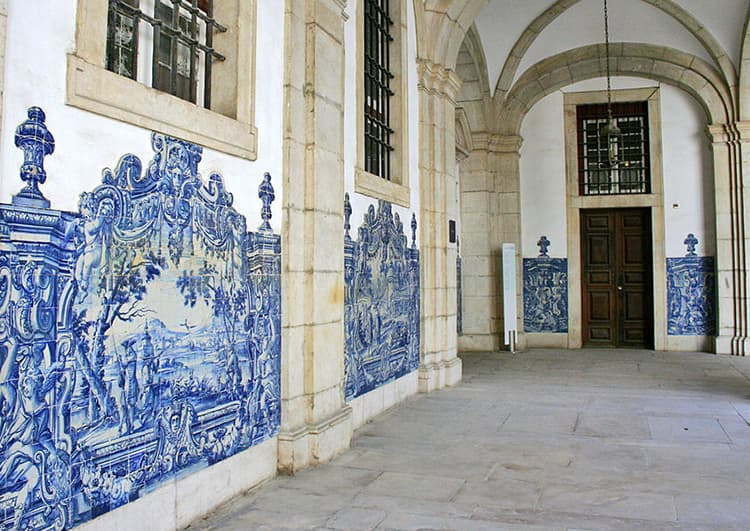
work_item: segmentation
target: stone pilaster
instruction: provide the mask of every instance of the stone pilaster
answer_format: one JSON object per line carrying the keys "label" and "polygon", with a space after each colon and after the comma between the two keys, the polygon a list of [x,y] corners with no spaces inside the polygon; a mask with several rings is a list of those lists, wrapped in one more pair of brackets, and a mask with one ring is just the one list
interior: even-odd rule
{"label": "stone pilaster", "polygon": [[[496,197],[495,218],[496,222],[491,235],[491,245],[497,257],[498,263],[498,275],[502,274],[501,253],[502,243],[514,243],[516,248],[516,292],[517,320],[516,327],[518,331],[516,347],[520,350],[524,349],[526,345],[525,335],[523,331],[523,295],[521,237],[520,168],[520,150],[523,139],[516,135],[492,136],[489,147],[490,165],[496,170]],[[502,339],[504,324],[501,324],[498,332]],[[502,300],[502,290],[497,295]]]}
{"label": "stone pilaster", "polygon": [[460,161],[461,229],[463,317],[463,335],[459,337],[459,349],[463,351],[497,351],[501,344],[500,332],[501,328],[501,280],[498,256],[490,239],[497,222],[497,212],[496,171],[489,163],[490,155],[489,149],[491,136],[485,133],[474,133],[472,137],[472,149],[466,159]]}
{"label": "stone pilaster", "polygon": [[748,264],[749,236],[747,232],[747,223],[750,218],[750,203],[744,198],[750,198],[750,184],[743,179],[746,173],[750,176],[750,122],[738,122],[731,125],[710,125],[709,130],[713,143],[716,214],[717,277],[718,307],[718,333],[715,346],[716,352],[738,355],[745,355],[748,349],[748,331],[750,327],[750,308],[748,304]]}
{"label": "stone pilaster", "polygon": [[284,161],[284,214],[282,236],[282,289],[283,303],[282,342],[282,424],[279,436],[279,469],[289,473],[328,460],[349,446],[351,434],[351,410],[344,402],[344,331],[343,327],[344,293],[343,145],[344,57],[343,39],[345,2],[341,0],[287,0],[285,14]]}
{"label": "stone pilaster", "polygon": [[419,388],[422,393],[457,383],[461,378],[461,360],[457,357],[456,304],[456,244],[448,241],[448,221],[458,217],[457,204],[453,191],[457,187],[455,153],[455,96],[460,86],[460,80],[454,72],[440,65],[424,60],[418,60],[420,123],[420,254],[422,299],[421,304],[422,326],[421,333],[423,354],[419,371]]}

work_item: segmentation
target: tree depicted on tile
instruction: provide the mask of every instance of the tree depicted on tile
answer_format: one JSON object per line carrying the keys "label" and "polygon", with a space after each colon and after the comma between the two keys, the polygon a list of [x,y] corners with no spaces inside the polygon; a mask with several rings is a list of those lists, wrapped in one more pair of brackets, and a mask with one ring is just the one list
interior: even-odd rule
{"label": "tree depicted on tile", "polygon": [[[247,232],[245,218],[237,212],[219,174],[212,174],[205,185],[197,172],[203,148],[153,132],[154,157],[145,170],[136,155],[125,155],[114,170],[104,170],[100,186],[82,194],[77,215],[36,206],[0,205],[0,451],[0,528],[66,529],[122,505],[181,473],[197,470],[217,462],[276,434],[280,419],[280,241],[269,225],[273,189],[268,175],[262,182],[263,223],[258,232]],[[50,143],[51,135],[38,134],[39,142]]]}
{"label": "tree depicted on tile", "polygon": [[667,326],[669,335],[696,335],[701,336],[716,335],[716,293],[715,286],[716,278],[714,257],[706,256],[698,256],[695,250],[699,240],[691,233],[683,240],[687,250],[685,257],[667,258],[667,303],[668,307]]}
{"label": "tree depicted on tile", "polygon": [[348,233],[351,208],[347,194],[345,201],[346,224],[345,245],[345,392],[348,401],[413,371],[419,367],[420,323],[419,253],[415,242],[416,218],[412,219],[412,241],[410,247],[399,214],[393,214],[391,204],[380,199],[377,210],[371,204],[358,231],[358,240],[352,240]]}

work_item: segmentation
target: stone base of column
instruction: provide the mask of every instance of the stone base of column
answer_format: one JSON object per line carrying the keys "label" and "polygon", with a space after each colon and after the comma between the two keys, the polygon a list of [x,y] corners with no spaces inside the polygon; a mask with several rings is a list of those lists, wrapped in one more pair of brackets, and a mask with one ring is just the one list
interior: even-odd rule
{"label": "stone base of column", "polygon": [[426,393],[459,383],[462,377],[462,362],[459,357],[455,357],[448,360],[443,360],[431,363],[421,365],[418,371],[418,388],[420,393]]}
{"label": "stone base of column", "polygon": [[458,337],[458,350],[464,352],[478,351],[485,352],[495,352],[501,349],[501,339],[499,334],[465,334]]}
{"label": "stone base of column", "polygon": [[715,353],[720,354],[727,354],[743,356],[750,353],[750,338],[746,337],[738,336],[720,335],[715,338],[714,347]]}
{"label": "stone base of column", "polygon": [[321,421],[314,425],[308,425],[293,431],[280,431],[278,438],[278,469],[280,473],[293,474],[302,469],[329,461],[343,451],[349,448],[352,434],[352,409],[346,406],[327,419]]}

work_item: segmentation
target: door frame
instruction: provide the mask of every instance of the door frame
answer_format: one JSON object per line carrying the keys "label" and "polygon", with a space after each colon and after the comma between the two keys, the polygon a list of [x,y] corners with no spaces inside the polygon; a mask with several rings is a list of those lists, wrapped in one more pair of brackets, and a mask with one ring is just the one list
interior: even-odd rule
{"label": "door frame", "polygon": [[606,103],[607,99],[606,91],[564,93],[564,108],[566,183],[569,328],[568,335],[568,348],[581,348],[583,344],[582,299],[582,276],[580,226],[580,209],[651,208],[653,275],[652,279],[653,321],[653,345],[655,350],[667,350],[666,303],[666,263],[661,122],[659,87],[618,90],[612,91],[612,102],[648,101],[650,162],[651,168],[651,194],[595,196],[579,196],[576,115],[576,107],[581,104]]}
{"label": "door frame", "polygon": [[[609,345],[599,345],[581,340],[587,348],[642,348],[649,349],[653,348],[654,338],[654,317],[652,275],[646,274],[646,296],[643,301],[643,312],[645,324],[644,340],[642,346],[635,347],[625,344],[625,326],[624,317],[620,312],[625,311],[624,304],[628,292],[626,287],[624,292],[619,287],[615,288],[625,276],[625,258],[624,254],[626,238],[623,215],[631,215],[638,213],[645,223],[643,234],[646,235],[650,244],[647,259],[644,255],[643,265],[648,264],[649,270],[653,272],[653,258],[650,253],[653,249],[653,231],[651,226],[652,216],[650,207],[645,207],[629,208],[599,209],[582,209],[578,211],[582,222],[587,215],[605,215],[614,222],[610,227],[608,233],[612,238],[607,248],[611,259],[614,252],[614,267],[623,267],[610,278],[610,285],[613,290],[609,295],[615,299],[609,301],[611,311],[613,302],[615,307],[613,344]],[[582,332],[586,330],[586,316],[590,319],[592,310],[590,304],[586,304],[587,298],[585,277],[582,272],[586,262],[584,257],[588,245],[584,244],[580,248],[582,269],[581,284],[582,306]],[[585,241],[586,229],[582,223],[581,239]],[[602,235],[602,231],[592,231],[589,235],[593,234]]]}

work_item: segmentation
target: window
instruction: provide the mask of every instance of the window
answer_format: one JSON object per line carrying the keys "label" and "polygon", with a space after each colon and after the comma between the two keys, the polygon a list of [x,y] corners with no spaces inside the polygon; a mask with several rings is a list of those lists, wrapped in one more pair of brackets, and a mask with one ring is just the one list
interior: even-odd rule
{"label": "window", "polygon": [[408,207],[410,203],[410,193],[408,179],[408,119],[406,99],[408,88],[406,77],[407,57],[406,0],[359,0],[356,21],[358,29],[357,52],[358,77],[357,94],[357,160],[355,174],[355,191],[373,197]]}
{"label": "window", "polygon": [[142,0],[109,0],[107,43],[107,69],[113,72],[150,85],[154,88],[174,95],[182,99],[210,108],[211,80],[211,68],[214,61],[223,61],[225,57],[211,47],[214,32],[223,32],[227,29],[212,18],[213,0],[154,0]]}
{"label": "window", "polygon": [[[612,103],[612,114],[621,132],[620,138],[610,147],[600,133],[602,128],[607,122],[607,104],[580,105],[576,108],[578,145],[579,191],[583,195],[647,194],[651,192],[649,163],[648,107],[647,102]],[[617,161],[614,165],[610,163],[610,151],[614,151],[614,155]]]}
{"label": "window", "polygon": [[254,126],[254,116],[256,0],[78,0],[75,51],[68,55],[66,101],[69,105],[141,127],[158,131],[227,153],[252,160],[256,158],[257,132]]}
{"label": "window", "polygon": [[390,50],[393,39],[391,33],[393,24],[389,12],[389,0],[365,0],[364,41],[365,125],[365,170],[387,180],[391,180],[391,153],[393,149],[391,142],[393,131],[390,126],[390,102],[394,93],[390,86],[393,75],[390,70]]}

